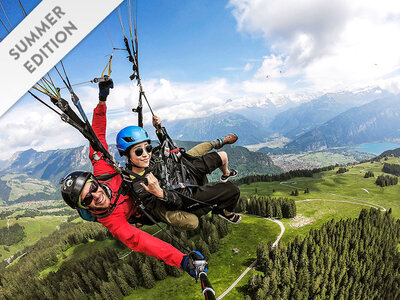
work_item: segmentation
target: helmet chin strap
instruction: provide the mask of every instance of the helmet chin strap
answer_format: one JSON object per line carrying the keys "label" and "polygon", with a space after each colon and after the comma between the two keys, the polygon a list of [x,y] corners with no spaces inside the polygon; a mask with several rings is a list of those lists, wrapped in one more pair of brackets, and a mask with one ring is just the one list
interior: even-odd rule
{"label": "helmet chin strap", "polygon": [[126,154],[126,155],[128,162],[126,166],[127,168],[131,169],[133,167],[140,169],[143,169],[143,167],[141,167],[133,163],[131,159],[129,154]]}
{"label": "helmet chin strap", "polygon": [[130,158],[128,162],[130,167],[133,167],[131,166],[138,168],[142,168],[133,163],[131,159]]}

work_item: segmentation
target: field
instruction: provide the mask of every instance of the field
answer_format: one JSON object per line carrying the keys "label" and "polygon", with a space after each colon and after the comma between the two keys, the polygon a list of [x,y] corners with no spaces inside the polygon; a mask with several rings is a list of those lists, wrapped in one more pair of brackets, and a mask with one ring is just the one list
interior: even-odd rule
{"label": "field", "polygon": [[[272,222],[257,217],[244,216],[241,225],[230,225],[230,234],[221,240],[221,248],[217,253],[213,254],[209,262],[210,268],[208,276],[217,294],[220,294],[235,281],[238,276],[247,268],[256,257],[256,251],[257,245],[261,242],[273,242],[280,231],[279,226]],[[141,288],[125,299],[204,299],[200,291],[200,284],[195,284],[194,279],[189,278],[186,274],[178,278],[167,277],[169,278],[158,282],[155,288],[148,290]],[[237,299],[241,297],[240,292],[234,288],[226,299]],[[240,252],[234,255],[232,248],[238,248]],[[244,277],[243,282],[247,282],[248,277]]]}
{"label": "field", "polygon": [[[285,225],[285,233],[280,241],[287,242],[293,240],[295,236],[305,236],[313,228],[319,228],[326,222],[332,219],[338,220],[358,217],[361,209],[373,207],[387,209],[392,208],[392,215],[399,219],[400,215],[400,200],[398,196],[400,189],[398,185],[381,188],[374,183],[377,176],[384,173],[380,172],[384,163],[383,162],[365,163],[347,167],[349,171],[343,174],[336,174],[337,168],[331,171],[315,174],[313,178],[294,178],[286,182],[255,183],[240,186],[242,195],[249,196],[254,194],[281,197],[295,198],[297,207],[297,214],[310,223],[297,228],[291,225],[296,224],[294,220],[285,219],[279,220]],[[243,223],[238,226],[231,226],[232,232],[223,241],[223,248],[214,255],[210,261],[209,278],[213,285],[218,296],[230,286],[246,267],[250,265],[255,256],[256,247],[260,241],[274,241],[279,233],[279,225],[249,216],[244,216]],[[195,284],[185,276],[180,278],[169,278],[157,283],[156,287],[150,290],[140,289],[125,299],[163,299],[167,298],[182,299],[202,299],[199,284]],[[252,271],[251,270],[224,299],[241,299],[240,287],[246,284]],[[236,247],[237,241],[248,250],[247,256],[236,256],[232,254],[231,248]],[[375,173],[375,178],[364,178],[364,173],[369,170]],[[400,163],[398,158],[390,158],[387,163]],[[297,188],[300,194],[294,197],[289,194]],[[310,193],[304,194],[304,188],[309,188]]]}
{"label": "field", "polygon": [[0,220],[0,227],[7,227],[7,223],[10,225],[17,223],[24,227],[24,229],[26,236],[23,240],[16,244],[5,247],[10,250],[7,252],[3,245],[0,245],[1,260],[8,258],[14,254],[19,250],[22,250],[24,246],[33,244],[42,237],[46,236],[50,234],[56,230],[57,226],[66,221],[67,217],[47,216],[39,216],[41,217],[29,218],[21,218],[17,220],[13,218],[2,220]]}
{"label": "field", "polygon": [[341,149],[340,151],[338,148],[337,152],[332,152],[326,151],[295,154],[270,155],[271,159],[273,160],[274,164],[280,167],[286,171],[297,169],[301,169],[306,168],[310,169],[315,168],[319,168],[325,166],[340,164],[341,165],[363,160],[373,157],[374,156],[370,154],[357,152],[350,150]]}
{"label": "field", "polygon": [[[347,167],[348,171],[342,174],[336,174],[337,169],[316,174],[311,178],[293,178],[284,182],[272,182],[256,183],[240,186],[242,195],[249,197],[254,194],[295,199],[297,207],[297,217],[293,219],[280,219],[286,229],[280,242],[287,242],[293,240],[295,236],[304,236],[313,228],[318,228],[331,219],[357,218],[361,209],[373,207],[383,210],[392,209],[392,215],[396,218],[400,217],[399,185],[382,188],[374,183],[378,175],[382,174],[381,170],[384,162],[400,164],[400,158],[391,158],[386,161],[359,164]],[[241,225],[229,225],[230,234],[222,239],[220,250],[212,256],[209,262],[209,278],[217,294],[222,294],[256,258],[256,250],[259,243],[274,242],[281,230],[278,225],[265,219],[244,215]],[[203,299],[200,289],[200,285],[186,274],[178,278],[169,277],[163,281],[159,281],[153,289],[147,290],[143,288],[134,291],[127,299]],[[33,243],[42,236],[50,234],[67,217],[52,217],[21,218],[17,220],[11,217],[10,222],[17,222],[25,227],[27,237],[18,244],[9,247],[10,252],[5,251],[3,246],[0,246],[0,253],[4,259],[27,244]],[[45,276],[49,271],[55,271],[63,263],[72,263],[75,259],[94,252],[101,248],[109,246],[116,247],[113,241],[107,240],[103,242],[91,242],[87,244],[75,246],[64,252],[64,256],[60,254],[58,264],[42,272],[41,276]],[[244,297],[240,291],[243,286],[247,284],[249,276],[255,270],[251,270],[224,299],[240,299]],[[374,172],[375,177],[363,178],[368,170]],[[153,226],[144,228],[151,233],[157,232],[157,228]],[[0,227],[7,226],[7,220],[0,220]],[[289,195],[296,189],[300,192],[298,196]],[[128,254],[130,249],[125,249],[120,254]],[[235,254],[231,249],[238,248],[240,252]],[[310,193],[303,193],[307,187]]]}

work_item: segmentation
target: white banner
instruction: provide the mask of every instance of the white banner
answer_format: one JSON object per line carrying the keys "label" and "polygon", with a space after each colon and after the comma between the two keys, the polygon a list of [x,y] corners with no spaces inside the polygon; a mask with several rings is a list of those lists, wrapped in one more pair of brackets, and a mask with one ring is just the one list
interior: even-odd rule
{"label": "white banner", "polygon": [[92,30],[124,0],[52,0],[43,0],[0,44],[0,86],[1,90],[0,111],[0,117],[13,105],[37,82],[83,39]]}

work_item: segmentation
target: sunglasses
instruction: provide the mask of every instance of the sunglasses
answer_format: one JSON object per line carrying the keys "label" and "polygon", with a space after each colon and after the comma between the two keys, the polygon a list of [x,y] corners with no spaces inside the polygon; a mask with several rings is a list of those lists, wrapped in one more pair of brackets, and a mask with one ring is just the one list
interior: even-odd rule
{"label": "sunglasses", "polygon": [[152,145],[149,144],[147,145],[143,148],[136,148],[134,151],[135,155],[139,157],[143,155],[144,150],[148,153],[150,154],[151,153],[153,149]]}
{"label": "sunglasses", "polygon": [[92,181],[88,192],[84,198],[82,199],[81,200],[81,205],[85,207],[89,205],[92,201],[93,200],[93,196],[92,193],[94,193],[98,190],[99,186],[98,182],[96,181]]}

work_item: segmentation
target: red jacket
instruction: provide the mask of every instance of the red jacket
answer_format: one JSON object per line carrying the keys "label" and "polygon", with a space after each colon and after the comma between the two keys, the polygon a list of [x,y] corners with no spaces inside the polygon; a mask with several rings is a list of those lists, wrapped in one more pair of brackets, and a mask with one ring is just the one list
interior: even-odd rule
{"label": "red jacket", "polygon": [[[117,204],[114,210],[109,216],[98,219],[100,223],[104,225],[110,232],[113,236],[117,238],[130,248],[135,251],[144,253],[162,260],[166,263],[173,266],[179,267],[184,254],[179,251],[170,244],[160,240],[145,232],[131,225],[127,221],[138,209],[134,201],[128,196],[121,195],[118,199]],[[94,110],[92,125],[95,132],[104,147],[108,150],[108,146],[105,135],[106,131],[106,105],[99,104]],[[90,147],[89,157],[92,163],[94,176],[98,176],[104,174],[112,174],[116,172],[114,168],[103,159],[97,161],[93,159],[94,150]],[[118,175],[110,180],[102,183],[107,185],[112,191],[112,197],[111,202],[115,202],[114,201],[122,182],[122,177]]]}

